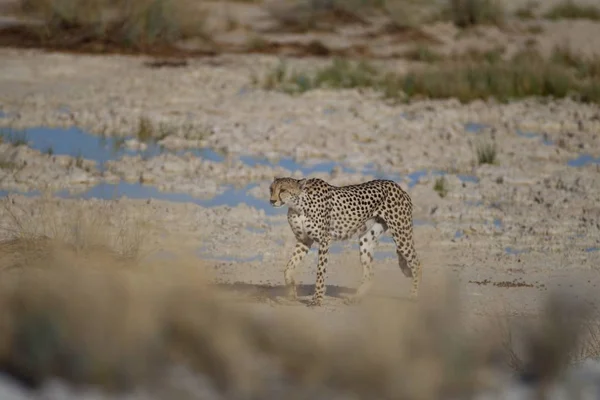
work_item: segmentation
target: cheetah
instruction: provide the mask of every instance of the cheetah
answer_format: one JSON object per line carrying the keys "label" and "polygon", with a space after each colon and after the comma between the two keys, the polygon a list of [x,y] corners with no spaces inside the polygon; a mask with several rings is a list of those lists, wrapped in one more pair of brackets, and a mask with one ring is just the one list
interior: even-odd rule
{"label": "cheetah", "polygon": [[319,245],[317,273],[314,293],[310,305],[321,306],[325,290],[325,277],[328,260],[328,252],[331,242],[347,240],[358,234],[359,240],[360,259],[363,271],[361,281],[355,293],[344,301],[348,304],[360,301],[370,288],[373,276],[372,262],[375,248],[381,235],[389,230],[395,242],[400,267],[404,275],[412,279],[411,298],[417,297],[421,276],[421,264],[414,247],[413,236],[412,203],[408,194],[395,181],[378,179],[348,186],[334,186],[319,178],[303,179],[296,179],[289,177],[275,177],[270,186],[270,202],[273,207],[288,206],[287,220],[296,239],[295,249],[285,268],[284,277],[289,298],[297,298],[294,271],[316,241]]}

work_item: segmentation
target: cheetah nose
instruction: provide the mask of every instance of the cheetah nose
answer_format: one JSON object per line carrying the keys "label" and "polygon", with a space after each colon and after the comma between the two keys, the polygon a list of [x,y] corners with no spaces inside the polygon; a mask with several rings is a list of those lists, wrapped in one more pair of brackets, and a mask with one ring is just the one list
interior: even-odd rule
{"label": "cheetah nose", "polygon": [[276,200],[270,199],[270,202],[273,206],[276,202]]}

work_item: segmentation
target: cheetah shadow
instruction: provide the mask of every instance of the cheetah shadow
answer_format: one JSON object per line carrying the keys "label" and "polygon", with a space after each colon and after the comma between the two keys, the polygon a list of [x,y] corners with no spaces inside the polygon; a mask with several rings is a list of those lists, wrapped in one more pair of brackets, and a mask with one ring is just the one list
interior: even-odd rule
{"label": "cheetah shadow", "polygon": [[[241,282],[227,283],[215,283],[217,288],[227,291],[231,291],[254,298],[261,300],[269,299],[270,300],[276,300],[287,297],[287,287],[283,285],[255,284]],[[343,299],[356,292],[356,288],[352,288],[334,285],[327,285],[325,297]],[[299,302],[307,304],[308,300],[300,299],[302,297],[310,297],[314,294],[315,284],[297,284],[296,288]]]}

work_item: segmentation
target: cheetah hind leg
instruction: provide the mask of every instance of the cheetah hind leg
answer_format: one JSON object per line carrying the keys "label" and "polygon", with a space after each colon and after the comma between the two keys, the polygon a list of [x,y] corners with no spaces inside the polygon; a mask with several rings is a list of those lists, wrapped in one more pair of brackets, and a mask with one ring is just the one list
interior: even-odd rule
{"label": "cheetah hind leg", "polygon": [[398,256],[399,265],[402,271],[405,276],[412,279],[410,295],[412,299],[416,298],[418,294],[421,277],[421,264],[414,247],[414,244],[412,232],[412,224],[405,224],[401,228],[398,224],[390,223],[390,230],[396,244],[397,248],[396,252]]}
{"label": "cheetah hind leg", "polygon": [[379,237],[387,230],[387,226],[381,221],[373,224],[370,229],[369,229],[359,237],[359,243],[360,259],[363,270],[363,276],[355,294],[348,296],[344,301],[345,304],[357,304],[365,297],[372,285],[373,274],[373,264],[374,252],[378,244]]}

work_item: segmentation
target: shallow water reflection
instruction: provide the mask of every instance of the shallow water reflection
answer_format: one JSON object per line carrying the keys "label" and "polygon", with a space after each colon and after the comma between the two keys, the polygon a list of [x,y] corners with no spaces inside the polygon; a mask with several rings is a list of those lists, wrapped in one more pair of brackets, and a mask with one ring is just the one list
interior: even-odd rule
{"label": "shallow water reflection", "polygon": [[155,142],[151,141],[143,143],[144,149],[134,149],[126,147],[126,141],[134,138],[132,136],[120,137],[95,135],[87,132],[77,127],[63,128],[37,127],[22,130],[0,129],[0,134],[5,141],[22,140],[27,141],[28,146],[43,153],[58,155],[64,155],[96,161],[98,167],[102,169],[107,161],[120,159],[124,155],[134,156],[139,155],[145,158],[153,157],[165,152],[180,155],[187,153],[191,153],[201,158],[218,162],[224,161],[224,156],[211,149],[187,149],[175,151],[167,150]]}
{"label": "shallow water reflection", "polygon": [[[216,162],[225,162],[225,156],[211,149],[203,148],[173,151],[167,150],[155,142],[147,141],[143,150],[130,149],[125,145],[125,141],[134,137],[106,137],[92,134],[77,127],[63,128],[35,127],[21,130],[0,129],[0,133],[5,141],[24,141],[33,149],[50,154],[78,157],[95,161],[100,169],[104,169],[105,163],[111,160],[117,160],[126,155],[140,155],[145,158],[154,157],[164,152],[179,154],[190,153],[200,158]],[[63,198],[84,198],[113,199],[125,196],[134,199],[153,199],[180,202],[188,202],[207,207],[229,206],[233,207],[242,204],[264,211],[266,215],[274,215],[285,214],[287,210],[274,208],[269,204],[267,198],[256,198],[247,192],[258,185],[252,184],[237,189],[231,185],[224,185],[225,191],[209,199],[200,199],[186,193],[160,191],[156,187],[139,183],[131,183],[123,181],[118,183],[101,183],[79,194],[72,194],[65,190],[57,191],[56,196]],[[274,167],[278,166],[294,172],[299,170],[305,177],[317,173],[331,173],[334,168],[340,168],[345,173],[360,173],[372,175],[379,179],[390,179],[398,182],[403,180],[410,189],[429,176],[443,176],[447,174],[443,171],[422,169],[405,174],[380,170],[374,163],[369,163],[361,168],[353,168],[336,161],[318,160],[300,162],[290,157],[284,157],[274,161],[258,156],[241,155],[238,159],[249,167],[262,165]],[[475,176],[467,175],[456,175],[461,182],[478,183],[479,179]],[[36,190],[21,194],[28,196],[39,196],[40,192]],[[5,196],[12,191],[0,190],[0,195]]]}
{"label": "shallow water reflection", "polygon": [[588,154],[581,154],[580,156],[567,162],[567,165],[571,167],[581,167],[586,166],[591,164],[600,165],[600,157],[594,157]]}

